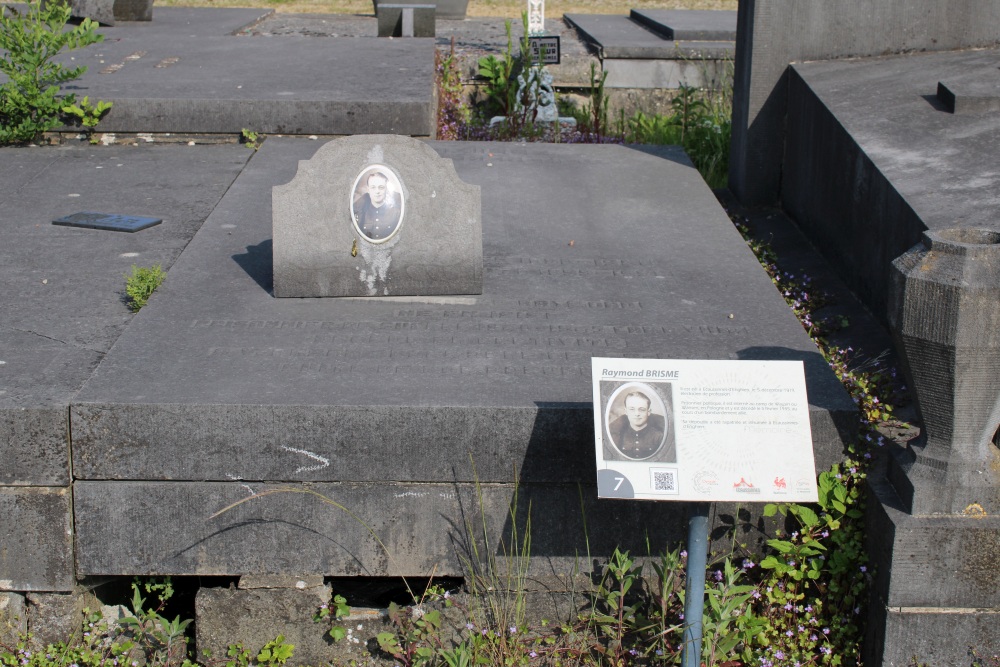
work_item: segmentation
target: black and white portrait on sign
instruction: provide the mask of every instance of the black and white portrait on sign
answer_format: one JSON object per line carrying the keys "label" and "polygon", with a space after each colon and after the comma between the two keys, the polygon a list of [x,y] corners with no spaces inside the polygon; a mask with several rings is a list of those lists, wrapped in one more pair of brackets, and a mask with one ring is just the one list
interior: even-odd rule
{"label": "black and white portrait on sign", "polygon": [[672,387],[670,383],[602,382],[602,395],[607,400],[604,411],[605,435],[604,456],[605,460],[676,462],[672,401]]}
{"label": "black and white portrait on sign", "polygon": [[393,237],[399,230],[403,220],[405,204],[401,185],[395,173],[384,165],[374,164],[364,168],[356,179],[351,194],[351,207],[353,224],[357,232],[365,239],[373,243],[384,243]]}

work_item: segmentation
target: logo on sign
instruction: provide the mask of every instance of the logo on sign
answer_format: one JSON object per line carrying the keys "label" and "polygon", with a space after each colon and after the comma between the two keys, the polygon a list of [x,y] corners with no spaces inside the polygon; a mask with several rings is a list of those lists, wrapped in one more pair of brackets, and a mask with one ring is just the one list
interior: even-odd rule
{"label": "logo on sign", "polygon": [[734,491],[741,493],[746,493],[757,494],[761,493],[761,490],[748,481],[746,481],[744,477],[741,477],[738,482],[733,484]]}
{"label": "logo on sign", "polygon": [[698,493],[705,494],[711,493],[714,487],[717,487],[719,483],[716,475],[710,471],[702,470],[695,474],[693,482],[693,487]]}
{"label": "logo on sign", "polygon": [[787,493],[787,485],[786,481],[784,477],[775,477],[773,484],[775,493]]}

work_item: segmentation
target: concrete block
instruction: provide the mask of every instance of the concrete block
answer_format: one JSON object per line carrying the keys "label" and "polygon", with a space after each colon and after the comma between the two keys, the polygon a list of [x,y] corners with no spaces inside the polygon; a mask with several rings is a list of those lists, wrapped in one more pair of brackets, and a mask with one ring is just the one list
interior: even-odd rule
{"label": "concrete block", "polygon": [[730,188],[744,204],[769,204],[778,201],[782,173],[786,175],[792,170],[782,167],[787,99],[787,65],[797,61],[870,56],[921,51],[941,51],[1000,45],[1000,5],[990,0],[849,0],[832,4],[824,0],[745,0],[739,3],[732,144],[730,162]]}
{"label": "concrete block", "polygon": [[0,544],[4,545],[0,553],[0,590],[29,591],[69,591],[75,584],[74,572],[71,494],[68,487],[0,487]]}
{"label": "concrete block", "polygon": [[995,78],[992,71],[983,71],[981,79],[973,82],[963,82],[958,84],[938,82],[937,98],[953,113],[968,113],[972,114],[993,113],[1000,111],[1000,88],[995,81],[990,80]]}
{"label": "concrete block", "polygon": [[83,610],[86,605],[85,596],[79,592],[69,593],[31,593],[27,594],[28,608],[28,628],[32,636],[32,649],[37,651],[50,644],[69,641],[73,637],[80,638],[83,619]]}
{"label": "concrete block", "polygon": [[388,135],[363,135],[326,142],[309,161],[301,161],[294,179],[273,189],[273,249],[274,294],[278,297],[378,297],[408,295],[458,295],[483,293],[482,215],[480,187],[465,182],[456,174],[452,160],[444,159],[424,143],[411,138]]}
{"label": "concrete block", "polygon": [[27,609],[24,595],[10,592],[2,592],[0,596],[0,642],[7,646],[15,646],[20,639],[27,631]]}
{"label": "concrete block", "polygon": [[631,9],[629,18],[661,35],[665,39],[673,41],[736,41],[737,12],[722,10],[682,10],[660,9]]}
{"label": "concrete block", "polygon": [[255,655],[268,642],[274,640],[278,634],[284,635],[286,643],[294,645],[293,665],[315,665],[330,662],[332,641],[325,635],[328,628],[313,621],[313,615],[332,598],[329,585],[306,589],[273,588],[233,589],[201,587],[195,599],[196,639],[200,657],[225,656],[229,644],[239,643]]}
{"label": "concrete block", "polygon": [[379,37],[435,37],[435,4],[380,4],[377,13]]}

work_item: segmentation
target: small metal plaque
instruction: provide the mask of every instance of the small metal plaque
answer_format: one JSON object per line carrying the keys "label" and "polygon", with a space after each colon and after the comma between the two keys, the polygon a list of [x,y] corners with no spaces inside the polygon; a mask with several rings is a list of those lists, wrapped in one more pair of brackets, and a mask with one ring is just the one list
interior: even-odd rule
{"label": "small metal plaque", "polygon": [[53,221],[54,225],[77,227],[103,230],[129,232],[136,232],[161,223],[162,219],[158,218],[93,212],[79,212]]}
{"label": "small metal plaque", "polygon": [[545,65],[555,65],[560,64],[560,37],[557,35],[549,36],[529,36],[528,39],[533,62]]}

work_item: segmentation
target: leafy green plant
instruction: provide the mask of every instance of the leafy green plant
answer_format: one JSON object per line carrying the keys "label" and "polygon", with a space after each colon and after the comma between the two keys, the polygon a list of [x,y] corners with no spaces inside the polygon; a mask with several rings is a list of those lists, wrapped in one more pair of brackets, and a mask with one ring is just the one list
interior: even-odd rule
{"label": "leafy green plant", "polygon": [[62,108],[63,113],[80,124],[86,129],[89,141],[93,144],[98,142],[94,136],[93,131],[101,119],[112,107],[112,102],[98,101],[96,105],[91,105],[88,96],[84,96],[82,99],[75,103],[68,104]]}
{"label": "leafy green plant", "polygon": [[146,305],[153,292],[166,280],[166,274],[158,263],[152,267],[140,267],[133,265],[129,274],[125,274],[126,282],[126,296],[133,312],[137,312]]}
{"label": "leafy green plant", "polygon": [[[133,595],[132,604],[134,616],[127,616],[119,620],[120,625],[131,630],[137,645],[142,651],[147,662],[162,665],[181,665],[187,661],[187,639],[184,634],[192,619],[181,620],[179,615],[170,621],[160,613],[175,591],[169,578],[149,580],[142,585],[137,579],[132,582]],[[156,595],[157,605],[153,608],[146,608],[146,599],[140,592],[141,585],[147,594]]]}
{"label": "leafy green plant", "polygon": [[[79,48],[104,40],[96,31],[97,23],[85,18],[80,24],[67,29],[71,11],[68,3],[31,1],[24,12],[9,6],[0,16],[0,71],[9,78],[0,87],[0,144],[27,142],[59,125],[67,107],[77,106],[74,94],[60,95],[60,86],[81,76],[87,69],[82,66],[71,69],[53,60],[62,50]],[[95,115],[83,112],[87,120],[97,121],[107,108]],[[93,109],[98,109],[107,103],[100,102]]]}
{"label": "leafy green plant", "polygon": [[391,655],[405,667],[415,667],[432,664],[441,644],[440,633],[442,620],[440,610],[426,610],[423,599],[410,607],[402,607],[394,602],[390,603],[388,614],[389,620],[396,628],[396,632],[381,632],[376,637],[379,647],[385,652]]}
{"label": "leafy green plant", "polygon": [[[314,622],[322,622],[326,619],[330,619],[334,622],[349,615],[350,609],[345,597],[341,595],[335,595],[329,603],[323,604],[313,618]],[[332,625],[327,634],[335,641],[339,641],[343,639],[347,636],[347,629],[340,625]]]}
{"label": "leafy green plant", "polygon": [[259,150],[260,146],[263,141],[263,135],[259,133],[246,128],[241,129],[241,142],[250,148],[255,151]]}
{"label": "leafy green plant", "polygon": [[[266,643],[256,655],[247,649],[240,643],[230,644],[227,648],[227,659],[224,667],[249,667],[253,666],[266,667],[281,667],[294,655],[294,645],[286,643],[284,635],[278,634],[275,639]],[[186,665],[185,667],[196,667],[193,665]]]}

